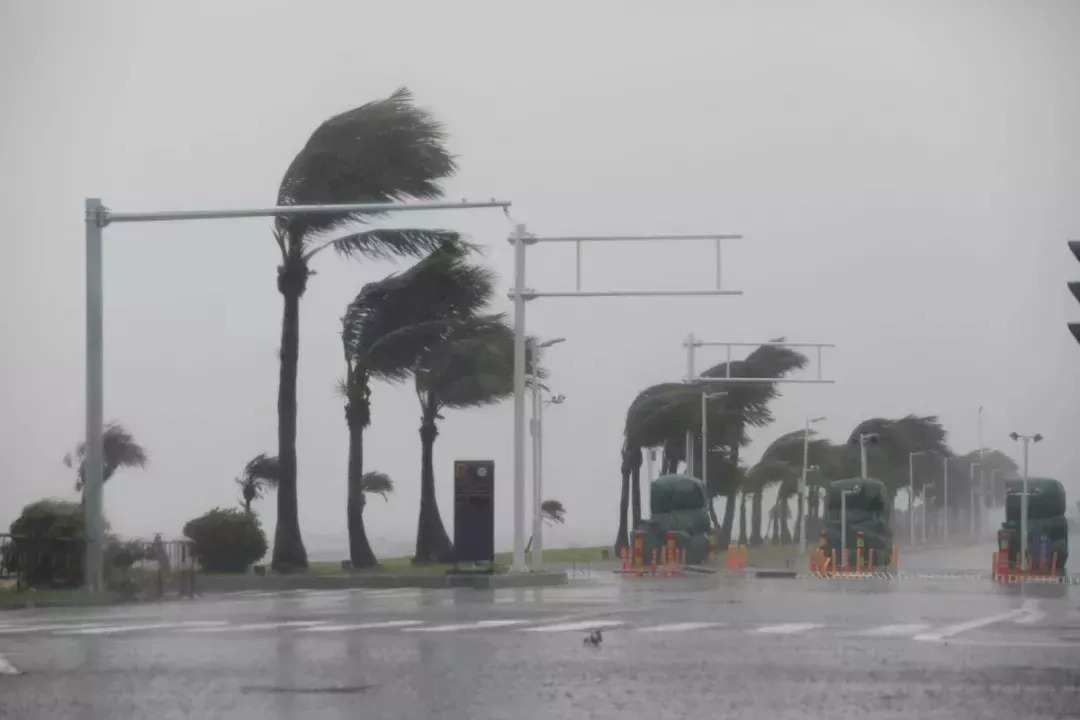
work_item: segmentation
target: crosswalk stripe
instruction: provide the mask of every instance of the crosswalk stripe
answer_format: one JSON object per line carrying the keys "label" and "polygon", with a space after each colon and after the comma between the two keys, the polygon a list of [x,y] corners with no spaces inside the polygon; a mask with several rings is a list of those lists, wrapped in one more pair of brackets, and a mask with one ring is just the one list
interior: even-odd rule
{"label": "crosswalk stripe", "polygon": [[316,632],[320,633],[341,632],[369,629],[375,629],[404,628],[423,624],[422,621],[410,620],[396,620],[394,621],[389,621],[349,624],[321,625],[304,629],[303,632]]}
{"label": "crosswalk stripe", "polygon": [[0,655],[0,675],[19,675],[20,673],[18,669],[13,665],[2,655]]}
{"label": "crosswalk stripe", "polygon": [[855,634],[862,636],[875,637],[903,636],[913,635],[929,628],[928,624],[894,624],[876,627],[861,631]]}
{"label": "crosswalk stripe", "polygon": [[614,627],[625,625],[625,622],[616,620],[596,620],[592,621],[573,622],[550,625],[544,625],[522,629],[522,632],[558,632],[569,631],[590,630]]}
{"label": "crosswalk stripe", "polygon": [[62,635],[106,635],[147,630],[170,629],[193,627],[206,627],[227,625],[226,621],[191,621],[185,622],[155,623],[127,625],[109,625],[71,630],[59,631],[55,634]]}
{"label": "crosswalk stripe", "polygon": [[405,628],[403,632],[431,632],[435,633],[446,632],[454,632],[464,630],[506,627],[516,625],[524,624],[525,620],[488,620],[469,623],[451,624],[445,625]]}
{"label": "crosswalk stripe", "polygon": [[781,623],[783,624],[767,625],[756,628],[755,632],[766,634],[796,634],[823,627],[823,624],[813,623]]}
{"label": "crosswalk stripe", "polygon": [[989,625],[1014,619],[1026,615],[1026,610],[1019,609],[1003,613],[973,620],[944,627],[932,632],[915,635],[914,639],[918,641],[936,642],[957,634]]}
{"label": "crosswalk stripe", "polygon": [[715,622],[682,622],[676,623],[664,624],[639,628],[639,632],[681,632],[712,628],[725,626],[725,623]]}
{"label": "crosswalk stripe", "polygon": [[7,628],[0,628],[0,634],[18,634],[36,632],[46,632],[62,630],[83,629],[102,627],[104,626],[100,624],[76,623],[67,623],[63,624],[29,625],[18,626],[14,626]]}
{"label": "crosswalk stripe", "polygon": [[226,623],[201,627],[184,628],[183,632],[194,633],[246,632],[250,631],[271,630],[282,628],[308,628],[325,624],[325,621],[285,621],[279,622],[245,623],[231,625]]}

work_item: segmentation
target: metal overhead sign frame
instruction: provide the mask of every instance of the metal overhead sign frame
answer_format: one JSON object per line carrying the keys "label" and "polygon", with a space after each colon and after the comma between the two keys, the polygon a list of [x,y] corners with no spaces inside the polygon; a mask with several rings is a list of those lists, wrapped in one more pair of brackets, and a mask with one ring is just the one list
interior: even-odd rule
{"label": "metal overhead sign frame", "polygon": [[[526,302],[537,298],[580,297],[678,297],[742,295],[742,291],[723,289],[721,279],[721,241],[742,238],[741,234],[679,234],[541,237],[528,233],[524,224],[516,224],[509,240],[514,249],[514,285],[508,296],[514,301],[514,446],[513,454],[514,494],[514,549],[511,571],[523,572],[528,570],[525,555],[525,403],[526,367]],[[716,278],[715,287],[692,290],[586,290],[582,288],[581,269],[581,248],[584,243],[599,242],[634,242],[638,241],[690,242],[713,241],[715,245]],[[526,287],[526,247],[539,243],[574,243],[576,247],[575,268],[576,285],[573,291],[540,292]]]}
{"label": "metal overhead sign frame", "polygon": [[[732,385],[769,383],[774,384],[835,384],[835,380],[823,378],[822,359],[823,348],[835,348],[834,344],[824,343],[784,342],[774,341],[764,342],[704,341],[697,339],[692,332],[682,344],[687,350],[687,371],[685,383],[698,385],[709,383],[715,383]],[[732,347],[761,347],[763,346],[798,348],[814,348],[816,352],[816,378],[770,378],[732,377]],[[697,375],[695,369],[695,351],[702,347],[722,347],[726,348],[725,376],[713,377]],[[695,473],[694,462],[693,433],[688,430],[686,434],[685,462],[687,475]],[[805,492],[806,476],[805,471],[800,475],[798,492],[799,502],[797,525],[805,542],[805,530],[803,526],[802,509]],[[702,439],[702,454],[701,481],[706,482],[705,473],[707,461],[707,441],[705,430],[703,406]]]}
{"label": "metal overhead sign frame", "polygon": [[126,213],[109,211],[98,198],[86,198],[85,205],[86,276],[86,444],[84,494],[84,507],[86,542],[86,560],[84,569],[87,588],[91,594],[101,594],[104,589],[104,560],[103,474],[104,468],[103,428],[104,423],[103,394],[103,282],[102,275],[103,253],[102,244],[104,228],[113,223],[128,223],[263,217],[282,217],[298,215],[321,215],[365,213],[380,214],[410,211],[486,208],[502,208],[505,213],[512,203],[496,200],[477,202],[370,203],[280,206],[263,208],[142,212]]}

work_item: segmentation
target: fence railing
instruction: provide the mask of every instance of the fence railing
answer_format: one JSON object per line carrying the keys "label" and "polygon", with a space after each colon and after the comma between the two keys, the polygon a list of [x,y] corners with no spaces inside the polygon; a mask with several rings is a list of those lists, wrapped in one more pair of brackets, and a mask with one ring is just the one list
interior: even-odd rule
{"label": "fence railing", "polygon": [[[106,548],[106,585],[110,591],[123,597],[160,598],[168,594],[194,596],[197,568],[190,541],[166,541],[156,538],[152,540],[109,541]],[[0,580],[13,581],[17,592],[29,589],[75,588],[81,586],[84,580],[85,541],[81,538],[67,538],[0,534]]]}

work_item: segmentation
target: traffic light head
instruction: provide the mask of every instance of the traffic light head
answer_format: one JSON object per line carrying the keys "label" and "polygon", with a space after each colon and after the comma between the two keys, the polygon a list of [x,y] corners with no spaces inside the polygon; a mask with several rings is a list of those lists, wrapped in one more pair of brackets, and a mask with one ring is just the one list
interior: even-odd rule
{"label": "traffic light head", "polygon": [[[1067,245],[1075,258],[1080,262],[1080,240],[1070,240]],[[1068,327],[1075,340],[1080,343],[1080,323],[1068,323]],[[1080,282],[1069,282],[1068,285],[1070,291],[1079,303],[1080,301]]]}

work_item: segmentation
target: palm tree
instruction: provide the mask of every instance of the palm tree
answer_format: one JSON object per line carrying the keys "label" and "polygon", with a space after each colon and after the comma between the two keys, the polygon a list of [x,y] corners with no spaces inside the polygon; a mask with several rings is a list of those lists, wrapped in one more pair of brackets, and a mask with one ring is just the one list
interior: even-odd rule
{"label": "palm tree", "polygon": [[387,474],[376,471],[371,471],[362,474],[356,483],[351,483],[347,509],[350,535],[350,561],[355,568],[375,567],[378,563],[366,535],[363,520],[363,513],[367,503],[368,494],[378,494],[388,503],[387,495],[393,492],[395,484]]}
{"label": "palm tree", "polygon": [[242,506],[246,514],[251,514],[251,505],[254,500],[262,498],[267,491],[277,488],[280,471],[280,467],[276,456],[270,456],[265,453],[260,453],[252,458],[245,466],[241,476],[233,480],[241,488]]}
{"label": "palm tree", "polygon": [[[381,202],[434,198],[441,194],[440,181],[456,172],[455,160],[444,147],[445,135],[442,125],[426,111],[414,106],[410,92],[403,87],[387,98],[372,102],[332,117],[319,126],[286,170],[278,192],[278,206],[318,204]],[[281,470],[278,489],[277,525],[271,566],[280,572],[308,567],[298,522],[296,435],[299,334],[299,305],[312,272],[311,263],[317,254],[329,248],[348,257],[400,257],[420,255],[458,238],[457,234],[441,230],[368,228],[354,230],[354,226],[373,217],[367,213],[282,216],[275,220],[274,236],[281,254],[276,283],[283,298],[283,310],[278,398],[278,454]],[[351,228],[341,236],[333,233]]]}
{"label": "palm tree", "polygon": [[[565,516],[566,512],[565,508],[561,502],[552,498],[551,500],[546,500],[541,503],[541,516],[544,523],[549,525],[562,524],[565,522]],[[529,552],[534,538],[531,534],[524,552]]]}
{"label": "palm tree", "polygon": [[[420,563],[444,561],[452,559],[452,546],[437,508],[433,459],[434,444],[438,434],[437,421],[444,418],[441,413],[444,409],[459,409],[483,406],[501,401],[513,393],[513,363],[514,331],[502,315],[484,315],[471,318],[428,324],[434,330],[428,349],[422,353],[414,373],[415,387],[421,408],[421,497],[414,562]],[[528,371],[533,372],[529,351]]]}
{"label": "palm tree", "polygon": [[[103,430],[103,482],[108,481],[121,468],[144,468],[148,462],[147,452],[120,423],[114,421],[107,424]],[[66,467],[76,469],[75,492],[82,492],[84,487],[87,447],[85,442],[80,442],[74,450],[64,455],[63,462]]]}
{"label": "palm tree", "polygon": [[[763,541],[761,530],[763,492],[769,486],[782,483],[792,477],[797,479],[801,475],[804,449],[804,430],[797,430],[785,434],[775,440],[766,448],[758,465],[751,471],[754,477],[754,494],[752,508],[752,528],[750,544],[759,546]],[[830,467],[830,454],[834,452],[833,446],[826,440],[819,437],[811,429],[809,441],[806,446],[808,466]],[[800,518],[803,513],[803,497],[797,498],[797,511]],[[794,534],[795,541],[801,538],[802,529],[797,523]]]}
{"label": "palm tree", "polygon": [[[617,553],[629,544],[626,510],[631,509],[634,527],[641,519],[640,469],[643,462],[643,450],[647,448],[664,447],[663,474],[674,472],[677,461],[686,451],[675,450],[688,430],[695,431],[701,427],[701,388],[683,383],[664,383],[648,387],[640,392],[628,408],[624,425],[624,440],[621,457],[622,492],[620,498],[620,522],[615,546]],[[729,420],[715,402],[708,405],[708,422],[711,434],[721,432]],[[710,477],[713,476],[714,465],[710,465]]]}
{"label": "palm tree", "polygon": [[353,567],[367,567],[376,563],[363,527],[363,434],[371,421],[371,381],[401,382],[411,374],[431,341],[448,322],[473,317],[487,305],[494,293],[494,276],[488,269],[465,263],[468,248],[460,243],[452,243],[439,248],[407,270],[364,286],[348,307],[342,321],[342,337],[346,370],[339,390],[345,399],[345,417],[349,432],[348,491],[348,518],[350,557]]}
{"label": "palm tree", "polygon": [[[763,382],[759,383],[731,383],[725,388],[726,394],[719,402],[731,419],[730,426],[723,439],[728,448],[728,456],[733,467],[739,467],[739,449],[749,441],[746,431],[748,427],[765,427],[774,420],[769,409],[769,403],[780,395],[775,383]],[[739,378],[781,378],[789,373],[804,368],[808,360],[804,355],[782,345],[770,344],[760,346],[750,353],[745,360],[721,363],[706,370],[703,376],[718,378],[726,377]],[[730,543],[735,507],[733,493],[727,496],[723,521],[721,525],[719,543],[720,549],[726,549]],[[781,338],[772,343],[784,342]]]}

